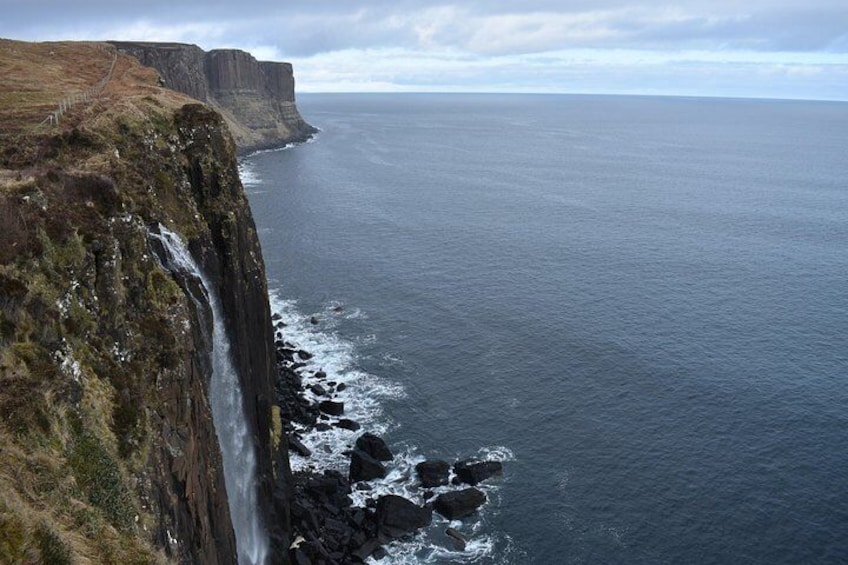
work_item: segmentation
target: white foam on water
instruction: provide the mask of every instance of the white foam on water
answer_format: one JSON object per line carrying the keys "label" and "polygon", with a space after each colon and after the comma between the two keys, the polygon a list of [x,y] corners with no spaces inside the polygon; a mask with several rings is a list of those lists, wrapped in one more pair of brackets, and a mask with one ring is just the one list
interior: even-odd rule
{"label": "white foam on water", "polygon": [[[292,470],[317,469],[335,469],[346,472],[349,462],[343,452],[349,449],[358,437],[366,430],[379,435],[385,434],[394,425],[383,413],[381,400],[392,398],[405,398],[405,392],[399,385],[366,372],[357,367],[353,344],[326,330],[331,328],[327,321],[333,319],[324,313],[320,314],[320,329],[309,321],[311,317],[298,313],[295,301],[283,300],[272,292],[271,297],[272,311],[280,316],[287,325],[282,332],[283,339],[298,349],[306,350],[313,355],[298,372],[302,377],[305,397],[314,403],[327,398],[317,396],[309,389],[309,385],[331,382],[344,383],[347,388],[334,394],[333,400],[344,403],[344,418],[356,421],[364,428],[356,432],[335,427],[327,431],[313,431],[302,435],[302,442],[314,454],[307,459],[294,453],[290,454]],[[313,375],[322,370],[327,376],[323,381]],[[331,423],[340,419],[328,416],[326,422]],[[304,427],[295,425],[299,432],[306,432]]]}
{"label": "white foam on water", "polygon": [[[304,394],[312,403],[328,399],[315,395],[308,387],[313,384],[333,382],[346,384],[345,390],[335,393],[333,400],[344,402],[344,414],[340,417],[328,417],[324,422],[332,424],[342,418],[354,420],[363,427],[357,431],[335,428],[323,432],[295,426],[301,434],[301,442],[313,453],[309,458],[290,452],[293,471],[309,470],[313,471],[334,470],[347,474],[350,462],[344,452],[352,448],[357,438],[367,431],[381,436],[398,425],[383,412],[382,402],[388,399],[403,399],[407,396],[401,385],[358,368],[357,344],[338,336],[336,332],[340,320],[366,318],[366,314],[358,309],[349,309],[339,302],[332,302],[320,312],[305,314],[299,311],[296,301],[283,299],[276,293],[271,293],[271,309],[287,326],[275,330],[275,335],[297,350],[301,349],[313,354],[298,371],[303,381]],[[493,555],[496,546],[511,548],[511,539],[503,534],[482,534],[486,516],[496,512],[500,504],[499,491],[504,479],[495,478],[475,486],[486,494],[487,502],[474,517],[452,523],[434,512],[432,526],[413,536],[386,545],[387,556],[380,560],[369,559],[369,564],[398,565],[425,563],[472,563],[484,560],[488,563],[508,563],[507,557]],[[414,445],[391,445],[395,460],[387,463],[387,477],[367,482],[368,490],[359,490],[354,486],[351,496],[354,505],[364,507],[368,500],[391,494],[402,496],[420,505],[432,500],[441,493],[468,488],[468,485],[448,485],[425,490],[419,486],[415,466],[427,459]],[[455,459],[474,459],[505,462],[516,460],[513,452],[505,445],[480,448],[476,454],[456,454]],[[468,539],[464,551],[456,551],[444,533],[446,527],[453,527]],[[373,335],[368,335],[357,341],[370,344],[378,339]],[[324,371],[327,376],[322,381],[313,377],[317,371]],[[386,357],[392,363],[403,363],[402,359]],[[318,324],[310,323],[313,316],[317,318]]]}
{"label": "white foam on water", "polygon": [[260,176],[255,171],[254,164],[249,161],[240,160],[238,164],[238,171],[242,184],[246,188],[251,188],[261,186],[263,182]]}

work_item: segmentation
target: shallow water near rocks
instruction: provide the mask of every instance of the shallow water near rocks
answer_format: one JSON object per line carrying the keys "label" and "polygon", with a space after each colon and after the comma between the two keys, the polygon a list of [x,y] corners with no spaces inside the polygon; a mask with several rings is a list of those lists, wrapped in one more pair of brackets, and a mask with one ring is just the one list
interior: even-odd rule
{"label": "shallow water near rocks", "polygon": [[[337,366],[353,380],[345,403],[367,431],[380,432],[407,467],[426,457],[453,460],[494,451],[507,460],[504,477],[491,485],[492,499],[473,521],[456,523],[475,548],[457,555],[439,529],[390,548],[386,562],[473,563],[838,563],[848,557],[848,480],[843,470],[848,466],[848,189],[848,104],[836,103],[623,97],[498,95],[302,95],[298,104],[305,119],[323,130],[314,143],[248,157],[241,163],[272,286],[292,325],[287,330],[324,370]],[[349,439],[327,438],[331,451]]]}

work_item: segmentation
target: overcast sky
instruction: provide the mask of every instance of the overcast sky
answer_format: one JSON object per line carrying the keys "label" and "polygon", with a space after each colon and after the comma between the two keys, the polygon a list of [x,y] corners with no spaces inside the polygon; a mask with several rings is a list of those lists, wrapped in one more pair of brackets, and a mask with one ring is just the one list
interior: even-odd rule
{"label": "overcast sky", "polygon": [[293,62],[299,91],[465,91],[619,93],[829,99],[848,100],[848,0],[690,0],[667,2],[608,0],[435,1],[407,0],[0,0],[0,37],[25,40],[110,39],[192,42],[206,49],[225,47],[243,48],[263,60],[284,60]]}

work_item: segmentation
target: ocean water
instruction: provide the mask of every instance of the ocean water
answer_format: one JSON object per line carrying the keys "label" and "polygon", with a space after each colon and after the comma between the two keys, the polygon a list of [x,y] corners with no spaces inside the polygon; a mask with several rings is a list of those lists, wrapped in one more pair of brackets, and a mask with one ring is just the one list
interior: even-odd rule
{"label": "ocean water", "polygon": [[[429,532],[391,547],[386,563],[848,563],[848,103],[629,97],[501,95],[300,95],[299,110],[321,132],[313,142],[244,158],[241,169],[257,223],[277,309],[291,322],[286,337],[318,352],[311,363],[350,383],[343,400],[365,428],[382,433],[399,456],[394,478],[381,488],[400,490],[415,460],[480,456],[505,460],[505,475],[486,487],[490,501],[478,516],[455,525],[473,541],[466,553],[448,551],[441,521]],[[340,448],[331,447],[320,464],[344,466]],[[356,435],[310,439],[332,447]],[[317,464],[295,458],[295,467]]]}

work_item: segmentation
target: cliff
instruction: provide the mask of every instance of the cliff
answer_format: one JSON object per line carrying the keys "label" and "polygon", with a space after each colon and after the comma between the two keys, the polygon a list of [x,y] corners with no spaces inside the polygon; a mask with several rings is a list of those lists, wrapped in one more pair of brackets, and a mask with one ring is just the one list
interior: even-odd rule
{"label": "cliff", "polygon": [[194,45],[171,43],[113,42],[120,51],[134,56],[144,65],[155,68],[159,73],[165,86],[211,105],[223,115],[240,149],[245,151],[273,147],[307,139],[317,131],[304,121],[296,107],[292,66],[288,63],[260,62],[244,51],[228,49],[206,52]]}
{"label": "cliff", "polygon": [[[209,400],[210,350],[207,304],[195,304],[188,289],[198,281],[174,276],[162,263],[150,235],[158,224],[180,234],[220,298],[244,395],[244,407],[256,449],[261,520],[271,535],[271,563],[287,562],[290,480],[285,438],[271,438],[271,429],[280,429],[279,412],[272,410],[275,355],[263,261],[249,206],[237,174],[236,148],[224,119],[211,108],[158,85],[157,73],[106,44],[68,43],[31,44],[0,39],[0,207],[0,547],[1,563],[234,563],[236,547]],[[237,90],[240,73],[254,67],[279,91],[289,87],[290,69],[238,63],[208,81],[206,74],[188,77],[212,96]],[[76,101],[54,126],[43,121],[69,95]]]}

